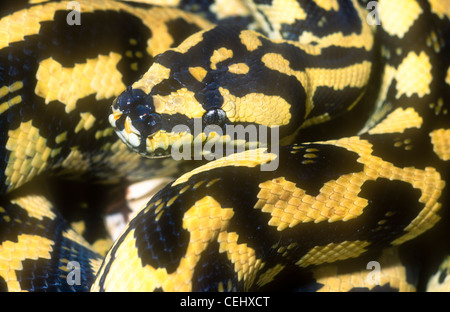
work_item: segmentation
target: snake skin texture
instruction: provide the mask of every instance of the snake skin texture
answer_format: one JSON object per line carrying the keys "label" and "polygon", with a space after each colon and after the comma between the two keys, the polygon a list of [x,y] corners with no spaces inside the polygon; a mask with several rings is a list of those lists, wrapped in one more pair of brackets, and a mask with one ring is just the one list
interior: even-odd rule
{"label": "snake skin texture", "polygon": [[[370,291],[450,291],[449,247],[445,240],[449,234],[450,184],[450,4],[436,0],[359,1],[355,0],[214,0],[146,1],[81,0],[77,1],[5,1],[0,4],[0,286],[1,291]],[[105,216],[115,212],[128,217],[127,188],[133,183],[156,177],[170,177],[172,181],[153,196],[127,224],[117,239],[113,239],[104,224]],[[190,158],[177,161],[175,151]]]}

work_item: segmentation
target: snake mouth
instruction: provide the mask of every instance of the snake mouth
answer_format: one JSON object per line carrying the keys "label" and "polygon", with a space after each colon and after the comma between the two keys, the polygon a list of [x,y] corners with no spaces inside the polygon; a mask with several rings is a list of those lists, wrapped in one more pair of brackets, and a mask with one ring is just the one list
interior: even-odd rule
{"label": "snake mouth", "polygon": [[157,112],[156,114],[152,96],[147,95],[143,90],[128,87],[125,91],[116,98],[111,108],[112,112],[109,117],[109,121],[122,141],[134,150],[148,157],[164,157],[170,154],[169,148],[165,140],[158,139],[158,134],[161,129],[161,117]]}
{"label": "snake mouth", "polygon": [[[191,118],[180,113],[170,114],[156,112],[152,95],[148,95],[142,90],[129,87],[113,103],[109,117],[109,121],[121,140],[133,150],[146,157],[153,158],[171,156],[176,159],[207,157],[219,158],[230,151],[251,149],[259,145],[257,133],[252,140],[244,136],[247,130],[241,129],[244,133],[240,135],[233,126],[228,127],[230,122],[222,108],[213,108],[206,112],[202,118]],[[236,133],[237,139],[233,138]]]}
{"label": "snake mouth", "polygon": [[[141,154],[147,157],[155,158],[158,157],[168,157],[170,154],[169,140],[163,138],[165,137],[165,131],[161,130],[154,131],[150,131],[146,128],[141,132],[136,126],[136,125],[144,122],[152,126],[159,121],[160,117],[157,115],[158,118],[148,118],[144,121],[140,119],[138,123],[128,114],[125,114],[120,111],[118,111],[113,108],[113,112],[109,116],[109,121],[110,123],[121,140],[132,149]],[[147,135],[146,132],[152,132]]]}
{"label": "snake mouth", "polygon": [[193,133],[188,129],[185,131],[170,131],[161,129],[145,137],[134,125],[129,116],[113,108],[113,112],[109,116],[109,120],[121,140],[125,143],[133,150],[146,157],[153,158],[172,157],[177,160],[182,159],[198,159],[195,157],[221,157],[227,148],[248,150],[260,146],[260,142],[248,142],[243,139],[235,139],[229,134],[212,131],[203,131],[199,133]]}

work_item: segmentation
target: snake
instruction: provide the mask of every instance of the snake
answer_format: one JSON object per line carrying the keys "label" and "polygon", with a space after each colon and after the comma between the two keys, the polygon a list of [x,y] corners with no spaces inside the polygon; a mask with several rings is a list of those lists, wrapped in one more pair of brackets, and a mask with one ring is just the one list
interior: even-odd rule
{"label": "snake", "polygon": [[[363,1],[351,0],[115,1],[111,0],[29,1],[0,3],[0,197],[0,291],[296,291],[446,291],[450,290],[448,234],[450,139],[450,4],[436,0]],[[124,215],[130,210],[125,199],[129,185],[153,177],[169,177],[173,180],[159,191],[129,221],[119,236],[113,240],[104,225],[104,216],[114,211]]]}

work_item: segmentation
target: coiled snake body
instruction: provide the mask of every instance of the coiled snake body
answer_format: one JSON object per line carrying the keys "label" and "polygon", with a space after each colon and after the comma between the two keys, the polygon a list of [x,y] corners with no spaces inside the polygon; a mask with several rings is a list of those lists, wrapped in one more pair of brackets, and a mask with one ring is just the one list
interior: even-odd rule
{"label": "coiled snake body", "polygon": [[[0,11],[0,145],[1,163],[0,246],[0,289],[11,291],[106,291],[111,290],[148,291],[311,290],[347,291],[357,289],[407,291],[448,287],[447,222],[450,149],[450,4],[438,0],[364,1],[182,1],[176,4],[155,1],[151,4],[100,0],[77,2],[80,12],[75,12],[68,1],[5,5]],[[104,209],[124,210],[124,189],[131,182],[162,175],[177,178],[156,194],[129,223],[111,248],[101,220]],[[180,147],[200,147],[201,156],[211,162],[176,162],[169,156]],[[273,134],[265,141],[280,143],[264,145],[262,134],[234,139],[229,126],[243,126]],[[372,285],[368,279],[367,263],[373,261],[381,266],[380,280]],[[218,150],[204,152],[211,146],[233,146],[238,151],[218,158]],[[421,271],[407,268],[426,264],[430,267]],[[81,278],[72,282],[74,267]],[[276,164],[275,170],[263,170],[270,163]],[[430,282],[422,280],[433,272]]]}

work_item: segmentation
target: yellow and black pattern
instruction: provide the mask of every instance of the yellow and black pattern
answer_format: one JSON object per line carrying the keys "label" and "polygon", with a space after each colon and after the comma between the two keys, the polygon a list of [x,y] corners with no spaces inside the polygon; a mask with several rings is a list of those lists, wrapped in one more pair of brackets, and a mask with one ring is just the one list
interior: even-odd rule
{"label": "yellow and black pattern", "polygon": [[[80,1],[80,25],[69,24],[69,1],[32,1],[22,5],[5,3],[0,13],[0,147],[1,163],[0,282],[1,290],[80,291],[86,290],[173,291],[291,290],[312,291],[392,290],[407,291],[445,289],[448,258],[439,256],[430,269],[435,274],[427,285],[403,266],[422,265],[421,261],[405,261],[403,246],[429,238],[442,254],[450,254],[433,233],[448,235],[450,135],[450,6],[436,0],[377,1],[376,17],[378,25],[369,22],[368,1],[319,0],[209,1]],[[95,237],[92,227],[72,216],[74,208],[93,212],[97,221],[111,205],[122,211],[124,190],[130,182],[160,175],[179,177],[155,195],[130,223],[99,264],[109,244],[103,234]],[[189,171],[195,163],[186,165],[166,158],[180,141],[189,144],[219,142],[245,148],[259,147],[212,161]],[[279,129],[281,147],[277,153],[258,139],[234,140],[227,132],[227,127],[240,125]],[[379,285],[367,285],[366,263],[374,259],[383,266]],[[67,284],[70,261],[80,263],[82,284]],[[49,192],[45,179],[72,179]],[[276,171],[264,171],[260,168],[275,160],[278,164]],[[222,136],[204,131],[208,125],[222,129]],[[195,138],[195,122],[200,120],[202,132]],[[191,133],[172,131],[181,124]]]}
{"label": "yellow and black pattern", "polygon": [[[114,181],[124,175],[138,169],[142,162],[138,156],[131,155],[118,141],[105,118],[111,101],[128,85],[141,76],[152,62],[152,57],[176,43],[167,41],[164,37],[176,38],[171,26],[181,20],[189,26],[191,34],[210,24],[202,20],[189,22],[189,17],[180,16],[181,11],[139,9],[116,3],[99,1],[90,3],[79,2],[83,9],[80,19],[84,22],[77,28],[67,23],[67,2],[50,3],[44,6],[36,5],[2,18],[2,29],[7,31],[2,42],[2,92],[2,135],[1,144],[6,162],[2,162],[2,191],[14,189],[31,178],[49,169],[83,173],[90,172],[92,180],[97,174],[98,179]],[[112,175],[108,168],[114,168],[117,176]],[[146,25],[144,21],[150,22],[152,26]],[[25,140],[35,143],[30,145]],[[28,22],[22,25],[23,19]]]}
{"label": "yellow and black pattern", "polygon": [[[288,143],[299,133],[297,140],[304,141],[301,128],[326,121],[352,109],[369,88],[376,41],[380,47],[378,69],[382,78],[375,104],[375,112],[363,131],[343,138],[297,144],[281,148],[279,155],[269,153],[252,160],[241,160],[233,155],[203,166],[181,177],[158,194],[130,225],[108,254],[94,286],[96,290],[127,289],[142,290],[189,291],[226,289],[251,290],[264,286],[286,271],[357,257],[370,251],[403,244],[435,226],[441,219],[448,165],[448,111],[444,83],[448,61],[441,55],[446,44],[439,29],[433,29],[434,12],[443,8],[416,1],[395,4],[381,1],[378,7],[381,24],[375,37],[365,20],[367,12],[355,2],[284,2],[267,1],[255,3],[255,8],[268,24],[270,39],[256,32],[221,26],[192,36],[178,47],[160,55],[146,74],[115,101],[110,121],[131,148],[150,156],[169,153],[177,140],[189,140],[184,133],[170,132],[175,124],[182,122],[193,132],[193,118],[202,118],[203,127],[212,124],[222,127],[235,124],[253,124],[279,128],[283,143]],[[279,168],[272,172],[263,172],[260,165],[279,157]],[[128,261],[130,272],[117,278],[112,273]],[[134,284],[135,274],[147,276],[147,283]],[[190,139],[206,142],[210,139],[205,133]],[[428,40],[417,41],[418,33],[429,34]],[[131,246],[137,246],[134,254],[125,253]],[[289,25],[288,11],[294,16]],[[339,20],[346,23],[339,28]]]}
{"label": "yellow and black pattern", "polygon": [[[88,291],[102,258],[92,250],[92,246],[82,237],[70,227],[61,215],[46,198],[40,195],[26,195],[8,202],[2,201],[0,209],[1,242],[0,257],[2,265],[0,272],[0,291]],[[69,274],[75,267],[74,261],[76,261],[80,279],[79,283],[72,283],[73,278]]]}
{"label": "yellow and black pattern", "polygon": [[[329,25],[319,32],[321,36],[337,36],[336,41],[344,41],[346,45],[340,46],[329,42],[315,41],[307,44],[302,42],[313,39],[295,38],[295,41],[271,40],[257,32],[225,25],[194,35],[176,48],[158,56],[150,70],[123,95],[116,100],[110,122],[118,129],[119,136],[125,137],[130,147],[141,153],[152,156],[164,155],[170,152],[172,146],[178,140],[195,140],[184,133],[172,133],[171,129],[181,123],[189,128],[190,133],[194,133],[194,118],[202,118],[204,127],[211,125],[219,126],[226,136],[226,126],[237,125],[279,126],[283,143],[291,143],[294,135],[303,127],[331,119],[352,108],[365,92],[371,71],[374,40],[371,27],[362,22],[364,12],[349,2],[336,12],[329,12],[317,7],[308,8],[315,14],[326,14],[330,25],[348,24],[353,25],[335,34],[335,29]],[[316,15],[306,16],[302,24],[305,33],[317,27]],[[289,4],[276,4],[275,8],[290,10]],[[293,40],[293,31],[285,31],[285,39]],[[206,142],[211,141],[210,137],[201,139]],[[330,98],[334,100],[333,104],[328,103]],[[131,107],[140,105],[135,111]]]}
{"label": "yellow and black pattern", "polygon": [[450,280],[449,275],[450,263],[450,259],[447,255],[443,260],[438,269],[434,273],[429,280],[427,286],[426,290],[428,291],[435,292],[449,292],[450,290]]}
{"label": "yellow and black pattern", "polygon": [[[64,211],[63,215],[97,250],[104,253],[108,247],[96,239],[105,239],[105,229],[95,229],[93,225],[104,228],[103,222],[98,221],[102,212],[100,205],[107,207],[122,199],[113,192],[120,188],[122,195],[128,182],[159,174],[171,176],[183,169],[171,160],[148,160],[128,151],[108,123],[107,116],[111,102],[130,84],[141,76],[151,63],[155,55],[178,43],[186,36],[212,24],[204,20],[175,9],[133,6],[111,1],[79,1],[81,25],[69,25],[67,16],[73,10],[68,1],[24,4],[2,2],[0,57],[0,134],[2,214],[0,249],[3,253],[1,259],[0,281],[3,290],[88,290],[95,271],[88,264],[100,256],[91,251],[85,250],[86,246],[70,241],[73,235],[65,235],[69,228],[58,211]],[[78,185],[53,183],[53,202],[29,199],[20,189],[36,178],[40,179],[37,185],[50,184],[45,178],[56,175],[84,182]],[[53,275],[58,278],[67,274],[67,265],[60,265],[60,260],[78,261],[84,279],[81,287],[70,288],[64,278],[51,280]],[[89,211],[97,221],[86,221],[70,208],[81,208]],[[29,243],[36,246],[44,243],[47,248],[40,253],[23,246]],[[113,190],[102,195],[94,192],[105,191],[107,184]],[[42,211],[37,219],[33,214],[34,208]],[[11,198],[24,196],[17,205]],[[108,204],[100,203],[100,198],[108,197]],[[33,284],[32,276],[41,282],[38,286]],[[91,183],[101,182],[104,186],[95,186]],[[45,281],[46,271],[51,279]],[[46,197],[49,190],[42,190]],[[32,275],[37,268],[39,275]],[[31,237],[21,241],[22,236]],[[178,29],[183,28],[184,36]]]}

